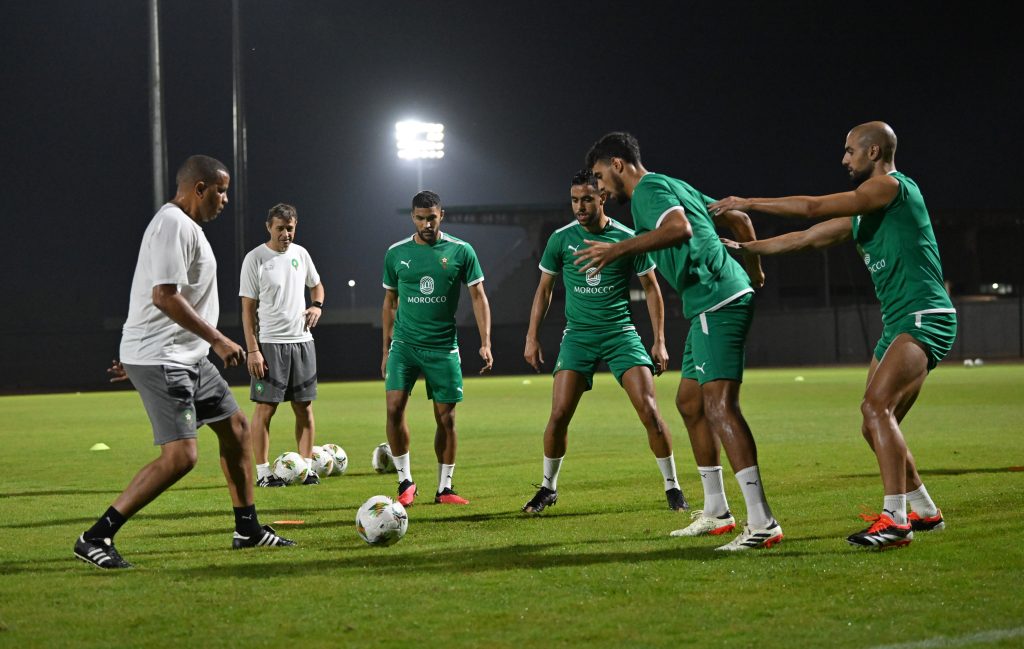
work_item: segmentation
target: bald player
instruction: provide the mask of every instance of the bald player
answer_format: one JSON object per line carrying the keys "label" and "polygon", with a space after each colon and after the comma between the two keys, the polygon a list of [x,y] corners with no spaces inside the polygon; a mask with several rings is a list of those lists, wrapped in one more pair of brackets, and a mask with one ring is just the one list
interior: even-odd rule
{"label": "bald player", "polygon": [[[775,255],[828,247],[853,239],[872,278],[881,307],[883,331],[870,364],[862,404],[862,434],[877,457],[884,488],[883,510],[868,528],[847,537],[852,545],[880,549],[904,546],[912,541],[914,532],[941,530],[945,525],[942,515],[925,488],[899,425],[916,400],[928,374],[950,350],[955,339],[957,324],[955,310],[944,288],[940,257],[928,213],[918,184],[895,168],[894,158],[897,141],[894,131],[885,123],[876,121],[858,125],[847,134],[842,162],[856,188],[852,191],[822,196],[794,196],[779,198],[725,198],[708,206],[715,213],[738,210],[809,219],[826,219],[806,230],[759,241],[737,242],[725,240],[726,246],[751,255]],[[908,500],[912,511],[907,515]]]}
{"label": "bald player", "polygon": [[234,399],[228,385],[207,357],[211,346],[226,368],[245,363],[245,350],[216,329],[219,313],[216,261],[201,226],[217,217],[227,204],[230,176],[224,164],[208,156],[190,156],[178,171],[176,196],[158,210],[144,233],[131,288],[129,309],[121,340],[120,359],[110,370],[116,381],[123,371],[139,393],[152,425],[154,444],[161,448],[158,457],[142,468],[99,519],[76,540],[74,556],[101,569],[123,569],[133,567],[116,550],[113,538],[125,522],[189,472],[198,461],[197,428],[207,423],[219,439],[220,461],[236,516],[232,548],[295,545],[292,541],[277,536],[272,528],[260,525],[254,506],[250,442],[247,419]]}

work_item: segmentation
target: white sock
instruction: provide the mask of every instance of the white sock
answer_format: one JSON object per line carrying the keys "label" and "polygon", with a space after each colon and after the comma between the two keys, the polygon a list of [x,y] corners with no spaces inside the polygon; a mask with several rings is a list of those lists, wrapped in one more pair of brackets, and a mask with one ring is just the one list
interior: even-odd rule
{"label": "white sock", "polygon": [[394,466],[395,464],[399,484],[405,480],[412,480],[410,465],[410,454],[408,451],[406,454],[399,456],[393,456]]}
{"label": "white sock", "polygon": [[656,458],[657,463],[663,477],[665,491],[669,491],[670,489],[679,488],[674,457],[675,455],[671,454],[664,458]]}
{"label": "white sock", "polygon": [[908,522],[906,510],[906,504],[907,498],[906,494],[900,494],[898,495],[885,495],[883,505],[883,513],[889,515],[895,524],[900,525],[904,525]]}
{"label": "white sock", "polygon": [[703,513],[709,517],[721,516],[729,511],[724,489],[722,466],[715,466],[707,467],[697,466],[701,480],[704,494]]}
{"label": "white sock", "polygon": [[313,465],[313,461],[311,457],[307,458],[304,458],[307,464],[308,472],[311,473],[315,474],[316,472]]}
{"label": "white sock", "polygon": [[938,509],[929,494],[923,483],[919,488],[905,495],[912,511],[917,513],[924,518],[932,517],[938,514]]}
{"label": "white sock", "polygon": [[767,504],[757,464],[739,471],[735,475],[736,479],[739,484],[746,503],[748,525],[753,528],[765,528],[773,519],[772,512]]}
{"label": "white sock", "polygon": [[441,493],[445,488],[451,488],[452,482],[452,475],[456,464],[439,464],[438,475],[438,486],[437,493]]}
{"label": "white sock", "polygon": [[269,463],[265,463],[256,465],[257,473],[257,479],[262,479],[266,477],[269,477],[273,474]]}
{"label": "white sock", "polygon": [[543,468],[543,478],[542,486],[553,491],[557,491],[557,483],[561,465],[564,457],[558,458],[549,458],[544,455]]}

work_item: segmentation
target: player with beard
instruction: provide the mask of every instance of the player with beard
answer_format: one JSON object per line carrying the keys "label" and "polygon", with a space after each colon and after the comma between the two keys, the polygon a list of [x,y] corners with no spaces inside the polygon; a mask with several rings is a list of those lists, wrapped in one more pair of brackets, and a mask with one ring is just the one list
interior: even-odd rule
{"label": "player with beard", "polygon": [[[544,434],[543,481],[534,497],[522,508],[525,513],[536,514],[557,502],[557,480],[567,447],[568,426],[584,392],[592,388],[594,373],[599,362],[604,361],[626,392],[647,432],[648,441],[662,475],[669,508],[675,511],[689,509],[678,483],[670,434],[657,408],[653,377],[667,367],[668,357],[664,342],[664,308],[660,288],[654,275],[655,265],[648,254],[621,259],[597,272],[581,273],[576,271],[574,252],[586,246],[585,239],[616,242],[633,236],[635,232],[604,214],[605,199],[598,190],[597,181],[588,169],[577,173],[571,181],[570,196],[576,219],[553,233],[546,244],[539,267],[542,272],[533,302],[524,353],[525,360],[539,373],[544,361],[538,337],[540,325],[551,303],[556,275],[561,274],[566,292],[566,325],[554,371],[552,409]],[[629,295],[631,274],[637,275],[645,292],[654,338],[649,356],[630,318]]]}
{"label": "player with beard", "polygon": [[422,191],[413,196],[411,217],[416,233],[391,245],[385,256],[382,284],[386,290],[382,309],[383,343],[382,375],[385,381],[387,412],[386,432],[398,475],[398,501],[405,506],[411,505],[417,493],[410,466],[409,433],[405,412],[411,390],[421,373],[425,379],[427,399],[432,399],[436,425],[434,445],[438,466],[438,487],[433,502],[440,504],[469,504],[452,487],[456,450],[455,407],[464,397],[455,319],[462,283],[468,286],[480,338],[479,354],[484,363],[481,374],[489,372],[493,364],[490,339],[490,309],[483,286],[484,276],[475,252],[467,242],[441,232],[440,228],[444,215],[439,195],[430,191]]}
{"label": "player with beard", "polygon": [[[869,366],[866,389],[861,404],[863,436],[876,455],[884,488],[883,510],[868,528],[847,537],[852,545],[882,549],[910,544],[914,531],[942,530],[946,523],[925,487],[899,426],[919,395],[928,374],[949,352],[954,342],[957,325],[955,310],[944,287],[940,258],[928,212],[918,184],[895,168],[896,135],[889,125],[877,120],[856,126],[847,134],[843,163],[856,190],[823,196],[794,196],[779,198],[725,198],[710,205],[711,211],[746,210],[805,219],[829,219],[806,230],[759,241],[741,242],[726,241],[726,246],[754,255],[773,255],[832,246],[853,239],[871,275],[881,307],[883,331]],[[906,509],[908,501],[912,510],[908,517]]]}
{"label": "player with beard", "polygon": [[621,203],[630,200],[637,236],[617,243],[587,241],[588,247],[576,252],[578,267],[583,271],[604,268],[619,258],[650,252],[661,274],[679,292],[690,327],[683,352],[682,376],[675,401],[686,425],[704,491],[704,504],[688,527],[671,532],[673,536],[721,535],[736,528],[725,496],[719,450],[724,447],[747,506],[747,526],[730,542],[717,548],[727,552],[771,547],[783,540],[783,530],[772,514],[763,489],[754,438],[738,404],[743,374],[745,343],[753,317],[753,286],[761,287],[764,279],[758,258],[751,258],[747,271],[729,255],[714,229],[718,226],[728,227],[738,239],[753,240],[755,235],[746,214],[728,209],[713,219],[706,207],[713,200],[681,180],[647,171],[642,164],[637,140],[629,133],[617,132],[605,135],[587,152],[586,163],[599,181],[600,188]]}

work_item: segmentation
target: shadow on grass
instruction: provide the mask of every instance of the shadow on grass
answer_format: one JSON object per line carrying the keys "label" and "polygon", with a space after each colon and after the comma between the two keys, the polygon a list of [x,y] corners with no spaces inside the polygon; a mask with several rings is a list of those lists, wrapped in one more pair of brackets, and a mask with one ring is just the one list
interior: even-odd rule
{"label": "shadow on grass", "polygon": [[[1007,473],[1015,472],[1020,473],[1024,473],[1024,466],[1011,466],[1007,467],[967,467],[928,469],[918,469],[920,474],[925,476],[930,475],[949,475],[954,476],[970,474],[984,474]],[[873,473],[848,474],[839,476],[842,478],[879,478],[879,473]]]}
{"label": "shadow on grass", "polygon": [[[15,492],[0,492],[0,499],[9,498],[53,496],[69,496],[99,494],[111,494],[116,496],[123,491],[123,488],[101,489],[57,489],[33,491]],[[194,491],[216,489],[225,489],[226,485],[222,484],[220,485],[194,486],[186,487],[172,487],[174,491]]]}

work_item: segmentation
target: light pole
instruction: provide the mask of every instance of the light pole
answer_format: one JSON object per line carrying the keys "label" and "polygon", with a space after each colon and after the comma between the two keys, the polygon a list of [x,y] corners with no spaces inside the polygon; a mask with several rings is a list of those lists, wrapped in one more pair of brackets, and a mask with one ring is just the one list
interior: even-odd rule
{"label": "light pole", "polygon": [[417,190],[422,192],[423,188],[423,159],[439,159],[444,157],[444,125],[439,123],[431,123],[412,120],[408,120],[395,123],[395,135],[398,158],[405,160],[417,160]]}

